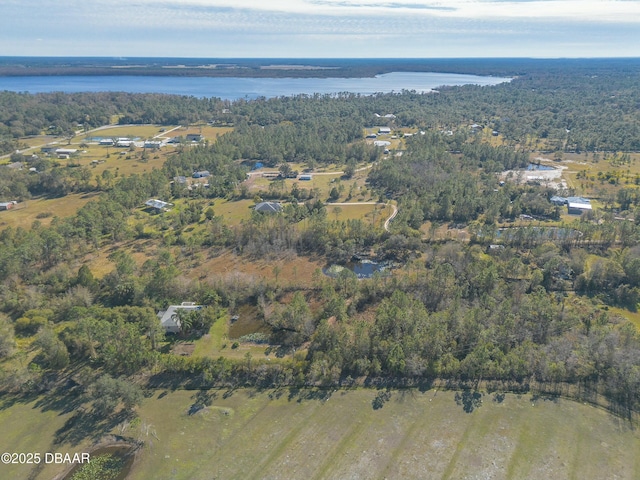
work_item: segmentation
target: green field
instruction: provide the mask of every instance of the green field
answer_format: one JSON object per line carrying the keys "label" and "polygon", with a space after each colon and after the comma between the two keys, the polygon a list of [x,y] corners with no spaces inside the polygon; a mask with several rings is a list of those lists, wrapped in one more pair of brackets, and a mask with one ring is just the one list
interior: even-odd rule
{"label": "green field", "polygon": [[[242,389],[234,391],[158,391],[139,408],[140,420],[126,428],[117,428],[116,432],[145,442],[129,478],[135,480],[154,479],[250,479],[254,478],[367,479],[387,478],[446,479],[479,478],[510,479],[602,479],[607,478],[640,479],[640,434],[627,423],[597,408],[562,399],[537,399],[529,395],[506,394],[503,398],[487,394],[465,406],[465,399],[456,401],[454,392],[429,390],[423,393],[417,390],[393,391],[380,408],[373,408],[374,400],[381,391],[366,389],[331,391],[304,390],[256,391]],[[5,451],[81,451],[86,445],[52,445],[51,437],[68,416],[32,403],[10,405],[0,411],[0,450]],[[29,467],[0,466],[1,478],[28,478]],[[33,478],[49,478],[52,468]],[[199,403],[206,406],[200,409],[191,407]]]}
{"label": "green field", "polygon": [[9,226],[16,227],[21,226],[25,228],[30,228],[34,221],[38,221],[44,225],[48,225],[55,216],[62,218],[71,216],[75,214],[77,210],[93,199],[97,198],[97,194],[92,193],[86,194],[71,194],[58,198],[49,198],[41,197],[28,200],[24,202],[20,203],[10,210],[0,212],[0,229]]}
{"label": "green field", "polygon": [[[640,448],[640,435],[626,424],[603,411],[571,401],[532,400],[531,395],[506,395],[502,403],[485,394],[481,405],[468,414],[454,401],[454,392],[416,391],[393,392],[382,408],[375,410],[371,404],[379,391],[360,389],[334,392],[288,391],[261,393],[237,391],[228,396],[222,391],[214,393],[209,406],[192,415],[187,413],[194,403],[194,392],[162,392],[144,404],[140,413],[143,423],[153,426],[157,439],[146,446],[132,475],[132,479],[265,478],[421,478],[503,478],[507,479],[576,478],[640,478],[640,461],[635,454]],[[313,399],[314,393],[324,398]]]}

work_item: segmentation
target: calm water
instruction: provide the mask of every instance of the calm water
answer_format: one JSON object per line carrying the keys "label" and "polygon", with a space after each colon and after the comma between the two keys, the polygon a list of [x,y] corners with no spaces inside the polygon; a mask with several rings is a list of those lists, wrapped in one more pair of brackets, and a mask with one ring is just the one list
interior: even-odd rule
{"label": "calm water", "polygon": [[375,76],[371,78],[240,78],[119,76],[88,76],[0,77],[0,90],[35,93],[52,92],[76,93],[82,92],[119,91],[134,93],[157,93],[174,94],[201,97],[215,97],[230,100],[246,98],[289,96],[299,94],[328,94],[346,92],[366,95],[413,90],[419,92],[427,92],[442,86],[453,86],[469,84],[484,85],[494,85],[510,81],[508,78],[439,73],[397,72]]}
{"label": "calm water", "polygon": [[363,260],[361,261],[357,261],[349,262],[343,266],[334,264],[327,268],[323,269],[323,273],[326,275],[334,278],[339,276],[341,271],[347,269],[352,271],[359,278],[371,278],[377,272],[384,274],[388,274],[389,265],[380,263],[369,260]]}

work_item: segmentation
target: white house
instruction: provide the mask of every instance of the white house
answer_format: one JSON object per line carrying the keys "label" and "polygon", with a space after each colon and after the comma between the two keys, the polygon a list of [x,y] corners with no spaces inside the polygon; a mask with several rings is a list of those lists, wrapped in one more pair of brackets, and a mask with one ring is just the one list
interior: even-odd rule
{"label": "white house", "polygon": [[156,199],[150,199],[145,202],[146,206],[151,208],[155,210],[157,213],[168,210],[170,206],[174,205],[173,204]]}
{"label": "white house", "polygon": [[204,308],[200,305],[197,305],[193,302],[182,302],[181,305],[172,305],[167,308],[167,310],[158,312],[157,316],[160,318],[161,325],[166,333],[179,333],[181,329],[180,320],[178,314],[179,311],[196,311]]}

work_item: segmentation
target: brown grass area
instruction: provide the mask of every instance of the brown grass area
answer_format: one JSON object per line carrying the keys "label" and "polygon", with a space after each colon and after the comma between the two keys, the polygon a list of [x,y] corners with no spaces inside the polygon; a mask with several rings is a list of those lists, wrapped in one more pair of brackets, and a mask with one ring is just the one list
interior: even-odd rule
{"label": "brown grass area", "polygon": [[233,130],[233,127],[214,127],[206,125],[202,126],[194,125],[195,126],[182,127],[169,133],[168,136],[184,136],[188,134],[199,134],[203,135],[204,139],[211,141],[222,135],[223,135]]}
{"label": "brown grass area", "polygon": [[188,273],[190,278],[206,278],[212,276],[222,276],[237,273],[268,279],[275,282],[276,272],[278,273],[278,285],[283,286],[291,285],[298,286],[311,286],[313,273],[316,269],[321,268],[325,265],[323,260],[297,256],[293,254],[282,259],[268,260],[263,259],[253,260],[238,256],[228,250],[218,256],[206,260]]}
{"label": "brown grass area", "polygon": [[[610,155],[605,159],[605,154],[596,155],[587,153],[583,154],[563,154],[563,160],[559,163],[568,168],[562,173],[570,187],[575,188],[577,194],[589,197],[600,197],[604,194],[610,194],[615,195],[620,188],[638,188],[634,183],[635,176],[640,174],[640,154],[633,153],[629,154],[630,163],[619,163],[619,156]],[[618,184],[612,184],[607,180],[597,178],[600,171],[604,176],[608,173],[617,175],[619,179]],[[586,171],[587,178],[577,178],[579,172]]]}
{"label": "brown grass area", "polygon": [[103,277],[114,269],[114,265],[107,257],[118,250],[128,253],[134,260],[139,268],[148,260],[155,257],[157,252],[158,247],[157,243],[151,240],[133,240],[131,241],[114,243],[107,247],[102,248],[84,257],[80,263],[85,264],[89,267],[95,278],[99,279]]}
{"label": "brown grass area", "polygon": [[114,175],[123,176],[148,172],[155,168],[160,169],[169,155],[174,154],[175,150],[171,147],[167,147],[157,152],[148,152],[148,157],[146,160],[142,158],[143,149],[138,148],[132,153],[126,148],[107,147],[95,145],[91,145],[81,150],[82,153],[70,160],[75,164],[90,167],[92,172],[92,176],[100,175],[106,170],[110,170]]}
{"label": "brown grass area", "polygon": [[[28,200],[17,205],[11,210],[0,212],[0,229],[8,226],[30,228],[35,220],[39,221],[43,225],[49,225],[54,216],[62,218],[71,216],[75,214],[77,210],[93,199],[97,198],[97,194],[71,194],[58,198],[49,198],[41,197]],[[41,214],[44,218],[36,218]]]}

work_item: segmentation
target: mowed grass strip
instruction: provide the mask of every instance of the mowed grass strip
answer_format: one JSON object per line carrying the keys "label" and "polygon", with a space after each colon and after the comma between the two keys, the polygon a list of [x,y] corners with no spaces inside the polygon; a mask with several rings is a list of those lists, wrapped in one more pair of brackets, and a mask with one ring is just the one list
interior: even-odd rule
{"label": "mowed grass strip", "polygon": [[334,391],[328,398],[311,398],[304,390],[290,396],[288,389],[278,393],[238,390],[229,395],[217,391],[210,406],[193,415],[187,415],[195,392],[166,392],[145,402],[139,411],[144,423],[154,425],[159,435],[144,451],[132,474],[132,479],[193,478],[283,478],[492,478],[515,479],[525,478],[636,479],[640,474],[636,453],[640,448],[640,434],[624,422],[599,409],[566,400],[533,400],[530,395],[506,395],[502,403],[485,394],[481,405],[468,414],[454,400],[454,392],[394,392],[381,409],[373,410],[372,402],[378,392],[373,390]]}
{"label": "mowed grass strip", "polygon": [[61,413],[53,409],[41,408],[42,398],[25,403],[19,403],[11,404],[8,396],[0,402],[0,453],[41,453],[41,465],[20,463],[0,464],[0,479],[21,479],[34,478],[32,474],[40,470],[40,474],[36,478],[51,478],[60,467],[59,465],[50,465],[45,470],[41,470],[45,461],[45,453],[52,452],[79,452],[86,451],[86,445],[62,445],[54,446],[53,441],[56,431],[62,428],[74,412],[68,413]]}

